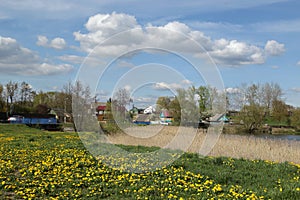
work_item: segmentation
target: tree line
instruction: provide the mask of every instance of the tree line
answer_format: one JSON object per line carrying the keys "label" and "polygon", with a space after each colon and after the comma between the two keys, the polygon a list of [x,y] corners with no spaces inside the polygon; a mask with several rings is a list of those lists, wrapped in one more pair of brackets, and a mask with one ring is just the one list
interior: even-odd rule
{"label": "tree line", "polygon": [[28,83],[24,81],[22,83],[10,81],[5,84],[0,84],[0,112],[6,112],[10,114],[19,113],[37,113],[44,114],[48,113],[51,108],[58,109],[68,113],[72,114],[72,95],[83,95],[84,92],[89,94],[85,96],[90,96],[89,87],[84,87],[82,83],[76,81],[73,85],[70,81],[63,86],[61,91],[51,91],[45,92],[41,90],[39,91],[35,91],[32,86]]}
{"label": "tree line", "polygon": [[234,110],[236,114],[233,118],[234,122],[242,125],[244,130],[249,133],[252,133],[256,131],[261,131],[264,125],[273,126],[280,126],[300,128],[300,109],[286,104],[283,97],[283,92],[280,86],[275,83],[269,83],[261,84],[242,84],[237,88],[226,91],[218,91],[217,89],[207,86],[201,86],[197,88],[193,86],[187,89],[178,89],[174,98],[166,97],[159,97],[156,102],[158,111],[162,109],[168,109],[171,113],[174,119],[175,124],[182,123],[182,120],[187,121],[196,122],[197,119],[203,120],[207,119],[215,114],[226,113]]}
{"label": "tree line", "polygon": [[[159,112],[163,109],[169,110],[173,116],[175,125],[185,122],[197,123],[201,120],[206,119],[218,113],[225,113],[233,110],[239,113],[233,118],[241,124],[247,132],[252,133],[257,130],[261,129],[264,124],[278,124],[300,128],[300,109],[286,104],[283,97],[283,92],[280,86],[275,83],[270,83],[258,84],[242,84],[238,87],[229,91],[219,91],[215,88],[208,86],[192,87],[185,89],[177,89],[177,94],[173,97],[159,97],[156,102],[157,106],[156,110]],[[16,82],[10,81],[5,84],[0,84],[0,112],[15,113],[48,113],[51,108],[59,109],[70,114],[73,119],[72,98],[76,96],[78,107],[91,103],[95,100],[91,96],[89,88],[78,81],[74,83],[69,82],[64,85],[61,91],[54,91],[46,92],[34,90],[28,82]],[[111,104],[121,112],[120,116],[124,116],[125,110],[120,110],[132,101],[125,89],[120,89],[108,102],[107,109],[112,109]],[[76,112],[85,112],[78,109]]]}

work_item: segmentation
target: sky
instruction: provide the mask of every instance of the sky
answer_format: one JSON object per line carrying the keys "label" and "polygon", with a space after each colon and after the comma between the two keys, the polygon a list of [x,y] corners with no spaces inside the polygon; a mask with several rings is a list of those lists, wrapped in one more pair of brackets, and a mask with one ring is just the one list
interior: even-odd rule
{"label": "sky", "polygon": [[16,1],[0,0],[0,83],[4,84],[11,80],[19,82],[26,81],[37,91],[59,91],[67,83],[79,79],[89,85],[100,101],[106,101],[119,86],[131,91],[135,101],[144,105],[150,104],[157,96],[165,94],[172,95],[177,88],[207,84],[230,91],[244,83],[278,83],[283,90],[285,101],[289,104],[300,107],[300,83],[299,79],[300,65],[299,45],[300,21],[300,2],[296,0],[245,0],[177,1],[133,0],[123,1],[119,0],[101,1],[92,0],[80,1],[55,0],[49,1],[30,0]]}

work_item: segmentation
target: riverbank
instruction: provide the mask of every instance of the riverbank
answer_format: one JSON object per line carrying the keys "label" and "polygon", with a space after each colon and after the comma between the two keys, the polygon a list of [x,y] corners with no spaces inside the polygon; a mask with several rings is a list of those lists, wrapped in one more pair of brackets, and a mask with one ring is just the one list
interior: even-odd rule
{"label": "riverbank", "polygon": [[[300,131],[290,127],[273,127],[265,126],[260,131],[253,133],[256,135],[266,134],[277,135],[300,135]],[[223,128],[223,133],[226,134],[240,134],[238,135],[244,134],[248,135],[248,133],[245,133],[245,130],[243,130],[243,126],[241,125],[235,124],[233,125],[229,124],[225,124]]]}
{"label": "riverbank", "polygon": [[[216,143],[212,142],[209,144],[211,149],[207,156],[221,156],[254,160],[258,159],[279,162],[292,162],[300,164],[300,141],[275,139],[260,137],[253,135],[245,135],[221,134],[217,139]],[[172,142],[172,147],[176,147],[174,138],[178,137],[178,127],[170,126],[147,126],[143,127],[137,127],[128,131],[127,134],[121,133],[110,135],[108,136],[111,143],[117,144],[150,146],[167,147]],[[184,127],[180,130],[186,133],[185,138],[180,138],[177,145],[178,148],[190,152],[194,152],[198,153],[207,137],[207,133],[201,130],[197,130],[190,128]],[[189,145],[188,141],[192,141]]]}

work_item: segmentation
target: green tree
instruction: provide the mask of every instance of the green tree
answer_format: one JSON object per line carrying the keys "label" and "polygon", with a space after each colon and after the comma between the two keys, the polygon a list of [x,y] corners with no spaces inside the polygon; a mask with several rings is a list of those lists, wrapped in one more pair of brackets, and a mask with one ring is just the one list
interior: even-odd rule
{"label": "green tree", "polygon": [[177,97],[176,97],[169,103],[168,107],[169,105],[169,109],[172,116],[173,116],[174,122],[175,125],[179,125],[181,121],[181,107],[179,101]]}
{"label": "green tree", "polygon": [[258,130],[262,127],[264,120],[264,115],[265,111],[264,107],[261,106],[256,104],[251,104],[249,105],[245,105],[239,113],[239,119],[240,119],[243,126],[248,133],[253,133],[257,130]]}
{"label": "green tree", "polygon": [[199,110],[201,114],[202,115],[207,112],[207,111],[211,109],[210,93],[209,88],[204,86],[200,86],[196,92],[198,94],[199,98],[198,102],[199,104]]}
{"label": "green tree", "polygon": [[171,101],[169,97],[166,97],[162,96],[164,97],[159,97],[156,102],[156,112],[160,113],[162,110],[162,109],[166,109],[168,110],[170,109],[170,105]]}
{"label": "green tree", "polygon": [[288,122],[289,114],[289,109],[285,102],[284,102],[280,100],[274,100],[272,103],[272,119],[278,123],[284,124]]}
{"label": "green tree", "polygon": [[36,107],[39,105],[45,105],[49,107],[50,108],[57,108],[64,109],[64,101],[65,95],[61,92],[49,92],[43,93],[45,92],[41,91],[39,93],[35,95],[33,102],[33,106]]}
{"label": "green tree", "polygon": [[258,84],[253,84],[243,89],[245,101],[243,106],[239,113],[239,118],[238,118],[242,123],[245,129],[248,133],[254,133],[254,131],[256,131],[260,129],[265,121],[266,112],[267,108],[264,104],[263,102],[262,87]]}
{"label": "green tree", "polygon": [[111,106],[112,102],[111,98],[107,101],[105,110],[104,114],[104,118],[107,120],[108,124],[110,122],[114,122],[112,111],[112,110]]}
{"label": "green tree", "polygon": [[294,128],[300,129],[300,108],[296,108],[298,109],[294,109],[292,112],[292,116],[290,118],[291,122],[291,126],[296,127]]}

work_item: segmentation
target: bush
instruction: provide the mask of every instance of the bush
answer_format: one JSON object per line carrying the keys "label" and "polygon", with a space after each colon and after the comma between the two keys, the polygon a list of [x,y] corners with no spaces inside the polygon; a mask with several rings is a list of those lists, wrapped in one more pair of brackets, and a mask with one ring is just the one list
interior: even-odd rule
{"label": "bush", "polygon": [[109,134],[111,134],[116,133],[121,131],[121,130],[117,124],[116,122],[110,121],[108,122],[100,122],[100,126],[104,133]]}

